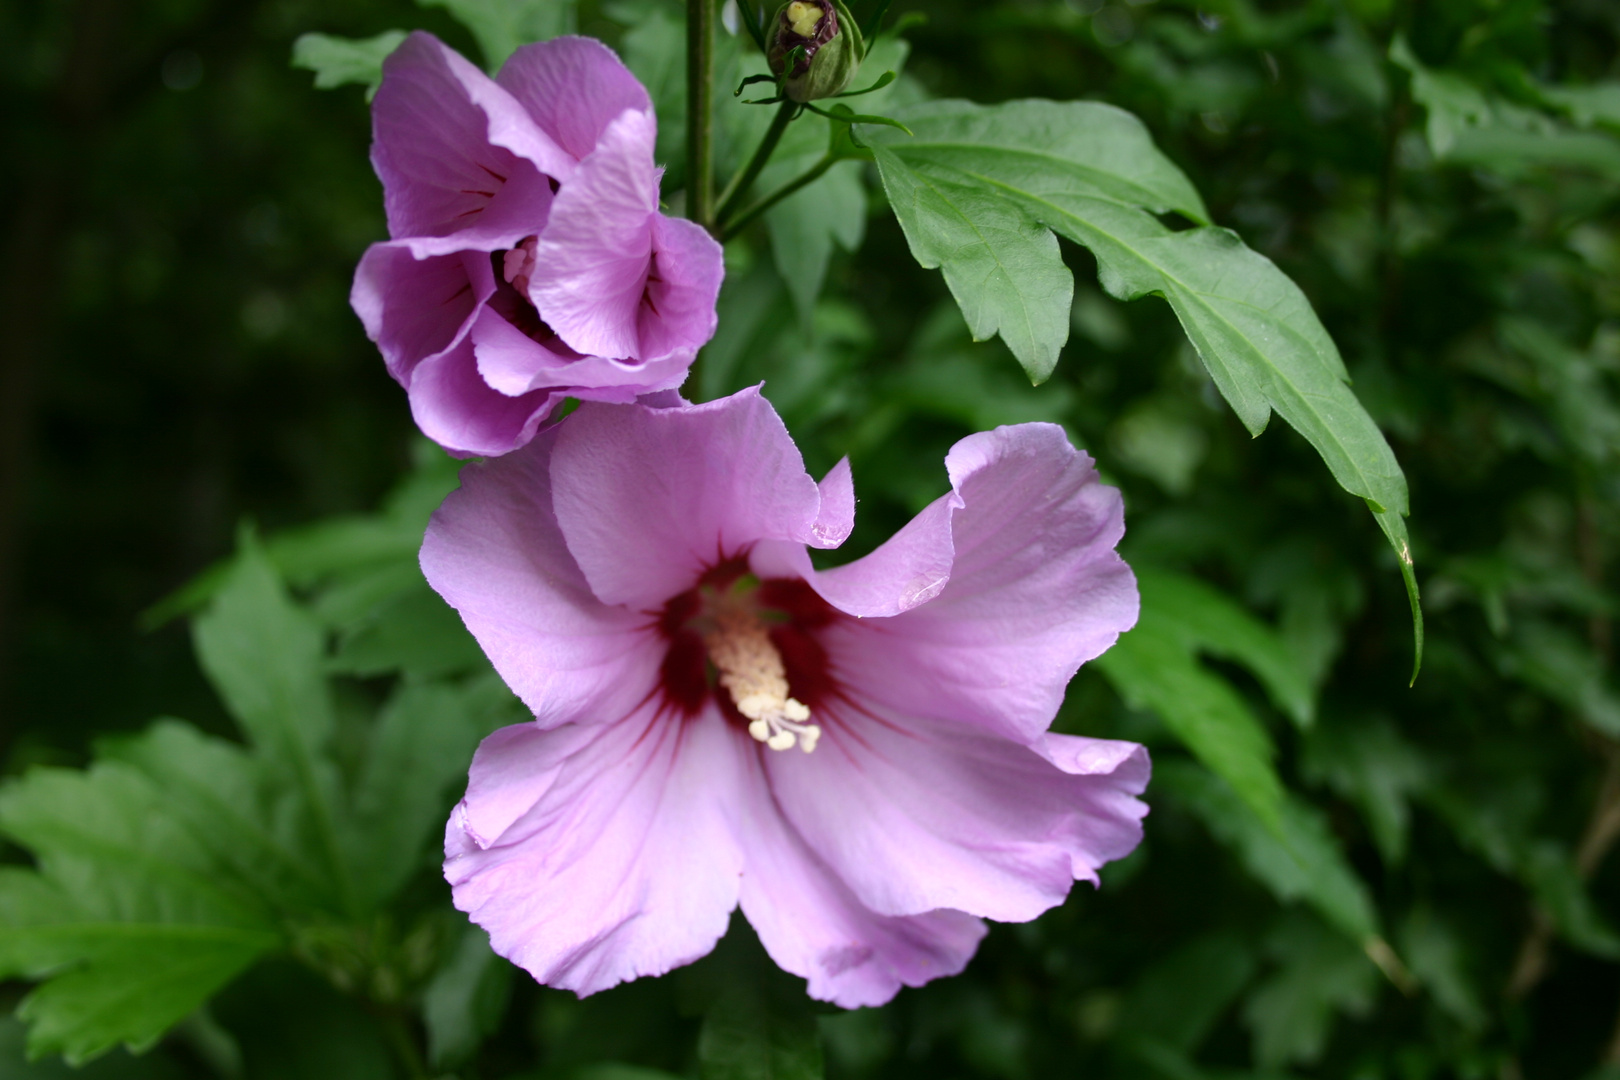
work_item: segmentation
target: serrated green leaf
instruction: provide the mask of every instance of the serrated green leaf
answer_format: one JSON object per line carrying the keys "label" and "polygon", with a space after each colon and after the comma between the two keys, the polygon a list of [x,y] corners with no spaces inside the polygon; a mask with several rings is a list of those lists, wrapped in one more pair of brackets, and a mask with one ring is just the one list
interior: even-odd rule
{"label": "serrated green leaf", "polygon": [[1313,783],[1325,783],[1336,793],[1359,807],[1382,857],[1391,866],[1403,860],[1407,846],[1411,798],[1427,786],[1431,773],[1420,753],[1383,718],[1359,718],[1351,722],[1340,722],[1313,730],[1306,736],[1301,762],[1303,774]]}
{"label": "serrated green leaf", "polygon": [[57,1058],[49,1057],[28,1061],[26,1051],[27,1029],[25,1024],[13,1016],[0,1017],[0,1080],[183,1080],[186,1074],[175,1063],[157,1055],[135,1056],[116,1050],[95,1061],[79,1067],[70,1066]]}
{"label": "serrated green leaf", "polygon": [[493,73],[519,46],[575,32],[577,20],[574,0],[417,0],[421,6],[444,8],[471,32],[483,55],[486,68]]}
{"label": "serrated green leaf", "polygon": [[140,736],[105,741],[97,745],[100,760],[121,762],[141,771],[164,794],[167,806],[217,859],[228,866],[266,902],[286,912],[336,908],[335,884],[322,875],[323,854],[308,815],[282,777],[236,744],[206,735],[177,720],[161,720]]}
{"label": "serrated green leaf", "polygon": [[498,1027],[508,1002],[514,969],[510,963],[492,952],[487,934],[478,927],[467,927],[451,956],[428,985],[423,996],[423,1018],[427,1030],[430,1060],[436,1068],[452,1068],[471,1057],[482,1041]]}
{"label": "serrated green leaf", "polygon": [[403,30],[389,30],[368,39],[350,39],[319,33],[305,33],[294,42],[291,65],[315,72],[314,85],[319,89],[330,89],[345,85],[356,84],[366,86],[368,102],[382,81],[382,63],[408,35]]}
{"label": "serrated green leaf", "polygon": [[686,973],[684,984],[687,996],[703,999],[704,1018],[698,1042],[699,1073],[703,1080],[822,1080],[823,1054],[815,1013],[801,981],[783,973],[769,959],[750,927],[734,916],[730,931],[711,955]]}
{"label": "serrated green leaf", "polygon": [[325,649],[322,632],[308,616],[293,605],[258,545],[249,539],[210,610],[194,620],[193,637],[198,659],[208,678],[246,734],[262,752],[288,761],[306,761],[316,756],[331,735],[333,722],[331,704],[322,670]]}
{"label": "serrated green leaf", "polygon": [[352,869],[360,904],[367,906],[383,903],[427,861],[429,843],[438,838],[450,799],[445,797],[452,783],[463,780],[478,742],[497,726],[522,719],[522,711],[505,685],[492,675],[465,688],[433,683],[403,683],[386,705],[371,732],[364,761],[353,792],[351,817],[343,832],[347,863]]}
{"label": "serrated green leaf", "polygon": [[1132,707],[1152,709],[1179,740],[1211,771],[1225,780],[1260,819],[1278,828],[1283,789],[1272,762],[1276,750],[1271,738],[1230,685],[1200,665],[1183,641],[1165,627],[1146,619],[1124,635],[1107,652],[1093,662]]}
{"label": "serrated green leaf", "polygon": [[1277,633],[1239,605],[1196,578],[1140,565],[1135,570],[1142,599],[1143,619],[1161,623],[1191,650],[1243,664],[1259,679],[1278,708],[1299,726],[1308,728],[1315,718],[1315,700],[1308,677]]}
{"label": "serrated green leaf", "polygon": [[1243,1008],[1243,1018],[1254,1034],[1256,1059],[1264,1068],[1293,1063],[1313,1063],[1322,1056],[1335,1017],[1340,1011],[1362,1016],[1372,1005],[1378,982],[1377,969],[1360,950],[1310,917],[1287,918],[1267,942],[1267,949],[1282,962],[1277,971],[1258,986]]}
{"label": "serrated green leaf", "polygon": [[193,622],[194,645],[203,670],[266,763],[282,770],[301,796],[320,850],[325,854],[323,873],[336,883],[346,910],[354,914],[356,899],[337,826],[343,800],[339,776],[325,749],[333,730],[332,706],[324,674],[324,640],[320,629],[305,612],[293,605],[257,543],[248,537],[227,580],[210,608]]}
{"label": "serrated green leaf", "polygon": [[[1102,285],[1119,300],[1159,294],[1169,302],[1219,389],[1251,433],[1259,434],[1273,409],[1314,446],[1342,488],[1368,500],[1375,512],[1408,513],[1406,481],[1384,437],[1348,386],[1344,363],[1302,292],[1271,263],[1223,228],[1172,232],[1152,214],[1174,210],[1196,222],[1208,217],[1189,181],[1160,153],[1135,117],[1101,103],[1024,101],[989,107],[949,100],[900,109],[896,115],[916,132],[914,138],[879,128],[863,130],[873,147],[883,183],[914,255],[923,266],[940,266],[977,339],[998,331],[1035,382],[1049,374],[1068,333],[1072,278],[1060,260],[1053,232],[1088,247],[1097,258]],[[1393,546],[1398,541],[1391,525],[1381,522]],[[1415,608],[1415,578],[1406,578]]]}
{"label": "serrated green leaf", "polygon": [[1611,81],[1579,86],[1542,86],[1538,88],[1545,102],[1566,112],[1575,123],[1583,127],[1603,126],[1620,131],[1620,82]]}
{"label": "serrated green leaf", "polygon": [[823,1066],[819,1032],[807,1002],[803,1009],[791,1013],[764,1001],[744,989],[724,994],[706,1014],[699,1038],[698,1053],[702,1080],[822,1080]]}
{"label": "serrated green leaf", "polygon": [[410,564],[406,587],[380,601],[342,636],[337,652],[326,667],[331,672],[369,676],[398,671],[408,672],[415,678],[431,678],[468,671],[484,665],[484,654],[453,609],[428,587],[415,566]]}
{"label": "serrated green leaf", "polygon": [[1290,795],[1280,807],[1280,831],[1269,827],[1222,779],[1189,763],[1171,762],[1160,763],[1155,770],[1155,786],[1183,800],[1218,838],[1235,850],[1251,876],[1268,888],[1281,902],[1306,901],[1334,926],[1363,948],[1378,938],[1378,919],[1366,888],[1350,866],[1320,811]]}
{"label": "serrated green leaf", "polygon": [[1586,640],[1567,630],[1543,621],[1526,619],[1519,622],[1510,641],[1497,650],[1497,664],[1504,674],[1540,691],[1566,707],[1592,728],[1612,737],[1620,736],[1620,696],[1610,684],[1609,669]]}
{"label": "serrated green leaf", "polygon": [[24,999],[18,1014],[30,1022],[30,1054],[60,1053],[71,1063],[87,1060],[120,1043],[144,1049],[260,956],[282,945],[276,922],[260,898],[230,873],[171,811],[167,794],[135,769],[120,763],[103,763],[86,772],[37,769],[0,792],[0,831],[34,852],[39,869],[0,868],[0,976],[46,979]]}
{"label": "serrated green leaf", "polygon": [[1608,959],[1620,958],[1620,937],[1599,912],[1569,853],[1555,843],[1541,842],[1532,846],[1522,861],[1521,872],[1540,904],[1552,918],[1561,936],[1571,944],[1585,952]]}
{"label": "serrated green leaf", "polygon": [[1148,1040],[1184,1053],[1195,1053],[1223,1012],[1253,976],[1257,963],[1254,948],[1234,933],[1223,931],[1197,938],[1146,969],[1128,993],[1121,1008],[1119,1032],[1128,1040]]}
{"label": "serrated green leaf", "polygon": [[[1389,59],[1410,73],[1413,98],[1427,110],[1426,135],[1435,157],[1460,165],[1484,168],[1512,177],[1534,168],[1557,167],[1586,169],[1614,176],[1620,174],[1620,142],[1599,133],[1569,130],[1549,116],[1488,93],[1460,74],[1429,68],[1418,59],[1402,36],[1397,35],[1390,45]],[[1597,92],[1562,94],[1555,87],[1541,90],[1543,102],[1571,113],[1578,123],[1613,122],[1614,95],[1611,89],[1591,88]]]}
{"label": "serrated green leaf", "polygon": [[1428,906],[1420,904],[1410,912],[1400,928],[1400,941],[1403,954],[1413,975],[1432,995],[1440,1007],[1470,1031],[1478,1031],[1489,1021],[1490,1016],[1466,971],[1464,942],[1450,925]]}

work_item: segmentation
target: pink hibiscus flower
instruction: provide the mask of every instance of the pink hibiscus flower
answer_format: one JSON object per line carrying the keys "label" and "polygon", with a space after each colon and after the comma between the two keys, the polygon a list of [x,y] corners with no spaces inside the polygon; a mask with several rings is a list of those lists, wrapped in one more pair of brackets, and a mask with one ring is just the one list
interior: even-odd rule
{"label": "pink hibiscus flower", "polygon": [[854,497],[847,460],[817,485],[774,409],[753,389],[711,404],[667,408],[588,404],[508,457],[470,466],[429,527],[420,561],[431,584],[452,604],[536,720],[497,731],[477,751],[466,795],[448,824],[446,873],[457,905],[490,933],[494,948],[545,983],[585,994],[692,961],[712,949],[738,904],[779,966],[809,980],[809,994],[848,1007],[883,1003],[905,986],[961,971],[985,932],[981,918],[1028,921],[1139,843],[1149,762],[1142,746],[1048,732],[1069,678],[1136,621],[1135,578],[1113,550],[1123,531],[1121,498],[1052,424],[1011,425],[961,440],[945,460],[952,488],[873,554],[833,570],[815,571],[806,549],[837,547],[852,529]]}
{"label": "pink hibiscus flower", "polygon": [[716,325],[715,303],[723,272],[720,246],[697,224],[658,212],[660,170],[654,165],[655,117],[646,91],[610,50],[595,40],[565,36],[514,52],[494,81],[433,36],[418,31],[389,56],[373,107],[373,163],[384,186],[390,241],[372,245],[359,264],[350,300],[395,377],[407,389],[416,422],[427,435],[457,454],[499,455],[524,444],[563,397],[629,402],[641,394],[677,387]]}

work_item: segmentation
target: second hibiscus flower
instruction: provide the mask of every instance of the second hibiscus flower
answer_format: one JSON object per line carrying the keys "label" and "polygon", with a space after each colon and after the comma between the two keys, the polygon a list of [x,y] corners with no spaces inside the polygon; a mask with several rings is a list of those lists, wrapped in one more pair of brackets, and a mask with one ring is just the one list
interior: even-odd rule
{"label": "second hibiscus flower", "polygon": [[811,995],[849,1007],[884,1003],[901,987],[962,970],[985,932],[980,917],[1024,922],[1063,900],[1071,885],[1138,844],[1149,761],[1139,745],[1049,733],[1069,678],[1136,621],[1136,582],[1113,548],[1123,532],[1121,500],[1052,424],[1007,426],[960,441],[945,461],[952,488],[873,554],[834,570],[815,571],[806,548],[838,546],[853,526],[854,496],[847,462],[816,484],[777,415],[755,390],[702,406],[586,405],[513,455],[463,469],[462,486],[435,515],[422,550],[422,567],[536,718],[487,738],[474,760],[467,794],[448,825],[446,870],[457,905],[490,933],[493,947],[545,983],[586,993],[692,961],[712,949],[739,904],[775,961],[808,981]]}
{"label": "second hibiscus flower", "polygon": [[563,397],[622,402],[680,385],[695,355],[716,329],[715,303],[723,273],[720,247],[699,225],[658,212],[660,170],[653,161],[656,122],[647,92],[609,49],[592,39],[564,37],[518,49],[493,80],[429,34],[413,33],[387,61],[373,108],[373,162],[384,186],[390,241],[372,245],[358,267],[351,300],[394,377],[406,387],[418,426],[447,449],[467,455],[499,455],[524,444]]}

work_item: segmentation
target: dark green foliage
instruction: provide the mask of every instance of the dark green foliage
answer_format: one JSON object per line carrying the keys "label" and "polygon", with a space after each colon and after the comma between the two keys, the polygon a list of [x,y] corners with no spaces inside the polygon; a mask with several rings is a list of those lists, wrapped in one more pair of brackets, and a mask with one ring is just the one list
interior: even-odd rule
{"label": "dark green foliage", "polygon": [[[519,712],[414,564],[426,516],[454,483],[454,462],[410,440],[407,406],[342,302],[354,259],[383,229],[362,100],[394,30],[429,27],[491,69],[520,42],[575,27],[614,43],[654,94],[666,201],[679,210],[684,167],[683,5],[673,0],[478,2],[191,0],[128,8],[85,2],[0,8],[7,157],[6,377],[32,356],[32,478],[10,521],[24,522],[9,601],[0,589],[9,754],[0,802],[0,965],[20,1018],[0,1024],[0,1079],[73,1076],[59,1058],[90,1059],[86,1078],[457,1076],[467,1080],[661,1080],[702,1077],[964,1078],[1609,1077],[1620,1064],[1619,695],[1613,625],[1620,504],[1620,23],[1592,0],[1214,0],[938,0],[894,6],[928,21],[877,39],[855,85],[901,76],[853,105],[911,128],[855,127],[874,161],[842,160],[730,242],[720,327],[686,390],[704,400],[761,380],[818,473],[849,454],[861,500],[856,535],[833,562],[871,547],[945,488],[943,453],[969,431],[1031,419],[1061,423],[1127,497],[1126,555],[1142,581],[1141,624],[1072,684],[1059,730],[1147,742],[1156,760],[1144,848],[1031,925],[996,927],[966,973],[848,1015],[808,1004],[739,923],[713,958],[579,1002],[516,974],[451,907],[437,874],[436,839],[478,737]],[[765,63],[741,33],[717,42],[716,159],[721,186],[747,159],[774,112],[728,93]],[[752,190],[765,197],[847,145],[831,120],[798,118]],[[1423,586],[1429,631],[1423,673],[1409,689],[1411,616],[1395,572]],[[232,528],[246,514],[265,526],[232,557]]]}

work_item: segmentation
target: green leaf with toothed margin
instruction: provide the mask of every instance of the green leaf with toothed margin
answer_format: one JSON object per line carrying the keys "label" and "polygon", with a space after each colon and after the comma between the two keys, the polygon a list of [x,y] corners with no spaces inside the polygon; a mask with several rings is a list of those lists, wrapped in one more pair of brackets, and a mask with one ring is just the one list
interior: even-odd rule
{"label": "green leaf with toothed margin", "polygon": [[[860,136],[872,146],[886,192],[918,263],[941,269],[977,340],[1000,334],[1034,382],[1049,376],[1068,334],[1072,276],[1061,260],[1055,234],[1087,247],[1098,259],[1100,282],[1118,300],[1157,295],[1169,302],[1214,382],[1249,431],[1258,436],[1275,410],[1312,444],[1342,488],[1367,500],[1399,556],[1414,612],[1419,600],[1399,517],[1409,512],[1405,478],[1381,432],[1351,390],[1343,360],[1303,294],[1276,266],[1227,230],[1209,227],[1207,211],[1186,177],[1156,147],[1136,117],[1099,102],[1017,101],[995,106],[941,100],[894,111],[915,136],[880,127],[864,127]],[[1175,231],[1155,216],[1173,211],[1203,227]],[[1420,615],[1414,627],[1421,648]]]}

